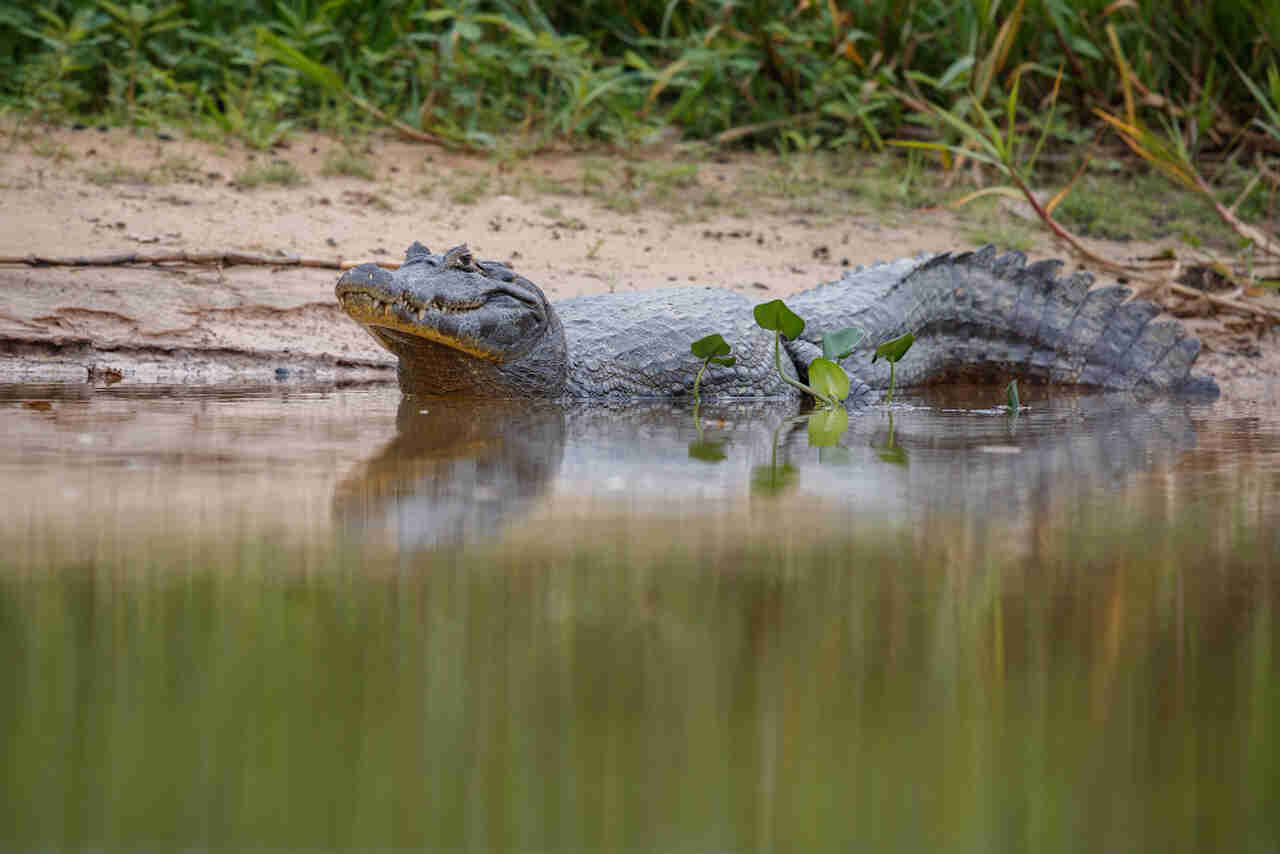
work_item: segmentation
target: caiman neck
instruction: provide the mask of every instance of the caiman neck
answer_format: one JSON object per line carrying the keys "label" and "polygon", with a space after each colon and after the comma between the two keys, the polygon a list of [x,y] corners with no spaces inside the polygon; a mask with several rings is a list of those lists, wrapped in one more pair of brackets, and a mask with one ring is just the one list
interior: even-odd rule
{"label": "caiman neck", "polygon": [[551,311],[548,326],[543,335],[543,341],[519,358],[504,362],[482,359],[427,338],[405,336],[395,351],[399,357],[398,379],[402,392],[409,395],[461,395],[498,398],[543,398],[560,396],[565,388],[568,363],[563,328],[557,315]]}

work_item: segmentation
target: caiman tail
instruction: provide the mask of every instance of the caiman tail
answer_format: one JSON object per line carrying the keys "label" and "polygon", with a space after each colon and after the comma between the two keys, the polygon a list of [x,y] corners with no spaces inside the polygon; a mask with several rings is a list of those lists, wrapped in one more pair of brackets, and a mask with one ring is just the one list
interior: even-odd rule
{"label": "caiman tail", "polygon": [[[1028,265],[1021,251],[998,255],[990,245],[979,251],[934,256],[904,276],[880,275],[877,266],[794,298],[792,307],[809,322],[805,336],[816,345],[822,333],[854,325],[869,332],[862,349],[844,364],[853,367],[860,379],[873,387],[888,386],[889,370],[882,360],[872,365],[869,357],[878,344],[912,331],[917,343],[897,367],[897,383],[909,385],[961,380],[1003,381],[1009,379],[1138,391],[1166,391],[1217,394],[1213,380],[1191,376],[1190,371],[1201,346],[1176,320],[1155,320],[1161,309],[1148,300],[1132,299],[1131,289],[1118,285],[1092,288],[1093,277],[1083,272],[1060,278],[1061,261],[1043,261]],[[850,288],[846,299],[834,299],[838,290]]]}

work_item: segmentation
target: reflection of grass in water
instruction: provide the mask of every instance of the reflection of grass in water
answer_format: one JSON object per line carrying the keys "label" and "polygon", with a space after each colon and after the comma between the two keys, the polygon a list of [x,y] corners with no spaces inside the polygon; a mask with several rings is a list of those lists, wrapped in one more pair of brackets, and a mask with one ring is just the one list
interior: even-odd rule
{"label": "reflection of grass in water", "polygon": [[[123,542],[55,572],[0,574],[0,650],[9,664],[0,715],[8,743],[0,832],[14,841],[130,846],[142,840],[215,845],[674,849],[692,838],[713,849],[848,850],[850,841],[883,850],[927,850],[943,838],[953,850],[1097,850],[1118,839],[1127,850],[1163,850],[1204,838],[1217,850],[1243,850],[1280,832],[1274,810],[1280,741],[1269,723],[1280,715],[1280,688],[1274,678],[1277,534],[1224,522],[1218,526],[1072,508],[1034,533],[1033,556],[990,553],[968,530],[886,533],[804,542],[781,534],[744,541],[700,528],[680,542],[636,523],[540,547],[536,540],[401,563],[318,545],[290,552],[264,545]],[[25,545],[32,559],[56,558],[57,542]]]}

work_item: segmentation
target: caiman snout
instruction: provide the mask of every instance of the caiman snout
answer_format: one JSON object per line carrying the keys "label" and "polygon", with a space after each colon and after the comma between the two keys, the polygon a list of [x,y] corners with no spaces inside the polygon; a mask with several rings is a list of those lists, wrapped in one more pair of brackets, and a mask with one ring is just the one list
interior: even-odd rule
{"label": "caiman snout", "polygon": [[414,244],[407,253],[405,265],[394,271],[371,264],[361,264],[343,273],[334,289],[341,307],[395,355],[404,356],[417,339],[425,339],[482,359],[503,363],[519,358],[536,345],[548,324],[549,308],[540,290],[502,264],[476,261],[465,245],[453,248],[442,256],[433,256],[420,244]]}

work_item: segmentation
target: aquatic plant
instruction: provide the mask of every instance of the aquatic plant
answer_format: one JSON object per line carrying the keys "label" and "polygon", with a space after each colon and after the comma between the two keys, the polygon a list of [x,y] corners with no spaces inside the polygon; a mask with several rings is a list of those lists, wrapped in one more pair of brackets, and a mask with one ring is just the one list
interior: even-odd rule
{"label": "aquatic plant", "polygon": [[[774,347],[775,367],[780,378],[789,385],[811,396],[825,409],[837,408],[848,397],[851,388],[850,377],[838,363],[851,355],[866,335],[865,330],[855,327],[844,328],[825,335],[822,339],[823,356],[815,359],[808,366],[808,384],[784,372],[782,357],[782,339],[795,340],[804,330],[806,323],[779,298],[754,306],[753,315],[758,327],[774,333]],[[732,365],[735,360],[729,356],[730,347],[720,334],[711,334],[690,344],[692,354],[704,360],[694,381],[695,407],[700,400],[698,386],[709,363]],[[892,355],[891,364],[901,358],[915,338],[909,334],[882,345],[873,357]],[[829,433],[835,422],[828,420],[818,432],[821,436]],[[901,342],[908,338],[904,347]],[[892,392],[892,370],[890,396]]]}
{"label": "aquatic plant", "polygon": [[1006,386],[1005,390],[1007,398],[1007,410],[1010,415],[1017,415],[1021,407],[1016,378]]}
{"label": "aquatic plant", "polygon": [[700,382],[709,365],[715,364],[727,367],[733,366],[736,362],[736,357],[730,356],[731,350],[730,346],[719,333],[714,333],[691,343],[690,350],[694,356],[704,360],[695,378],[693,389],[693,395],[696,405],[700,403]]}
{"label": "aquatic plant", "polygon": [[823,338],[824,356],[813,360],[808,367],[809,384],[803,383],[787,375],[783,370],[781,355],[781,343],[783,336],[792,341],[804,331],[805,321],[797,315],[780,298],[754,306],[753,313],[757,326],[775,333],[775,363],[778,374],[786,383],[812,396],[824,407],[835,407],[848,397],[851,383],[846,372],[839,366],[838,361],[850,355],[864,334],[860,329],[848,328],[828,335]]}
{"label": "aquatic plant", "polygon": [[866,331],[857,327],[849,327],[824,335],[822,342],[823,353],[825,358],[837,363],[850,356],[859,343],[866,337]]}
{"label": "aquatic plant", "polygon": [[890,380],[888,392],[885,399],[886,404],[891,403],[895,386],[895,372],[896,364],[906,353],[914,342],[914,334],[909,332],[903,335],[880,344],[873,354],[872,363],[883,356],[890,364]]}
{"label": "aquatic plant", "polygon": [[772,435],[770,458],[768,463],[754,466],[751,473],[751,492],[767,496],[776,496],[793,487],[797,481],[800,471],[789,462],[778,463],[778,446],[782,431],[805,419],[804,415],[784,419],[775,428]]}
{"label": "aquatic plant", "polygon": [[807,434],[810,447],[820,448],[834,446],[847,431],[849,426],[849,418],[848,411],[842,407],[833,407],[819,410],[809,414],[807,422]]}
{"label": "aquatic plant", "polygon": [[876,451],[878,457],[883,461],[895,465],[906,466],[908,462],[907,450],[895,441],[895,427],[892,411],[888,411],[888,430],[887,437],[884,443],[880,445],[872,444],[872,448]]}

